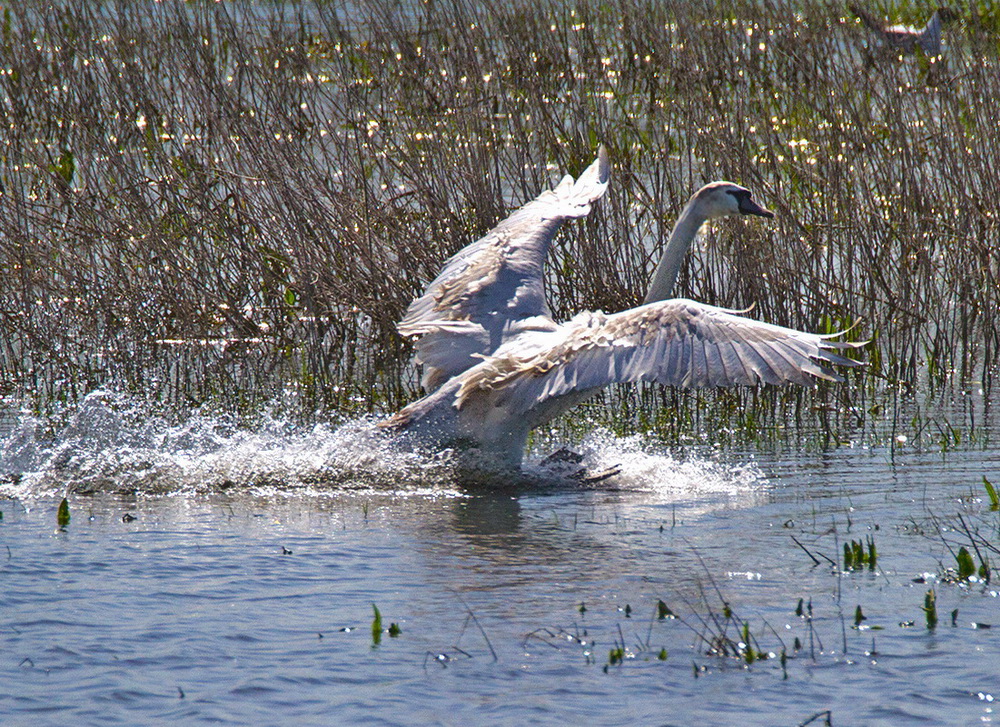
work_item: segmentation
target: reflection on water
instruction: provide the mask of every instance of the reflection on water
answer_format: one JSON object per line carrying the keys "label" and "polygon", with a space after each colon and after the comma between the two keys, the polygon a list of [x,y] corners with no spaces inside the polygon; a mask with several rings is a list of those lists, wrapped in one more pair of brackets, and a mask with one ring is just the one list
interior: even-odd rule
{"label": "reflection on water", "polygon": [[500,493],[486,493],[479,496],[473,496],[457,501],[453,509],[452,527],[456,533],[472,536],[490,536],[517,533],[521,525],[521,509],[517,496]]}
{"label": "reflection on water", "polygon": [[[996,654],[996,587],[979,581],[956,582],[947,572],[962,541],[994,554],[998,517],[983,500],[982,477],[996,478],[1000,453],[983,444],[929,453],[905,446],[795,454],[674,452],[643,439],[594,433],[579,446],[590,467],[622,466],[622,475],[593,485],[542,481],[536,452],[529,481],[487,489],[450,481],[447,460],[395,451],[364,422],[301,430],[276,421],[251,433],[208,418],[175,425],[149,419],[108,394],[95,395],[58,433],[25,416],[6,427],[0,463],[7,500],[0,501],[0,679],[12,687],[0,695],[0,723],[43,719],[56,711],[72,724],[201,723],[329,724],[332,713],[343,723],[638,724],[797,724],[828,708],[836,724],[966,724],[993,719]],[[744,623],[761,652],[788,656],[755,662],[707,653],[718,638],[741,639]],[[839,567],[844,542],[870,539],[879,547],[878,568],[849,571]],[[403,632],[372,647],[372,604]],[[935,589],[940,625],[928,630],[923,609],[925,593]],[[72,516],[66,528],[56,528],[55,505],[68,489]],[[660,600],[679,618],[656,618]],[[624,661],[611,664],[609,654],[621,645]]]}

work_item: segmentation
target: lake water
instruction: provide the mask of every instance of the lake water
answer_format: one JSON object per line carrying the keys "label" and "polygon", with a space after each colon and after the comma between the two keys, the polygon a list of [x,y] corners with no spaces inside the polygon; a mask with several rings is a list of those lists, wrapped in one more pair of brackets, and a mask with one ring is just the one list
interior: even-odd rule
{"label": "lake water", "polygon": [[[25,724],[401,724],[797,725],[826,723],[827,709],[833,725],[969,725],[993,722],[1000,691],[1000,602],[995,584],[949,578],[962,545],[998,562],[998,513],[990,511],[982,477],[1000,484],[1000,451],[979,439],[944,451],[922,450],[900,439],[891,446],[844,446],[832,451],[753,452],[667,451],[648,441],[593,434],[581,444],[592,467],[622,464],[622,475],[590,485],[550,478],[535,464],[536,482],[498,490],[456,486],[445,464],[394,452],[363,422],[301,430],[277,422],[248,433],[208,419],[174,427],[144,420],[96,394],[65,429],[54,436],[28,417],[7,418],[0,469],[6,480],[0,505],[0,724]],[[877,548],[876,568],[843,569],[843,542],[872,539]],[[923,605],[932,588],[937,598],[937,628],[928,628]],[[59,529],[56,507],[68,488],[71,520]],[[747,664],[743,623],[755,650],[774,657]],[[373,604],[380,610],[384,634],[373,644]],[[676,616],[659,619],[660,600]]]}

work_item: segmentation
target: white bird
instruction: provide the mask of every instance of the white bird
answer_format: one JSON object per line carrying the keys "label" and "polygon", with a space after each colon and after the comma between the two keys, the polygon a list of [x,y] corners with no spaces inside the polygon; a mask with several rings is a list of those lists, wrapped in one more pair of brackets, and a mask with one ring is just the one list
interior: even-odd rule
{"label": "white bird", "polygon": [[543,268],[553,238],[564,220],[587,216],[592,206],[606,191],[610,172],[607,152],[602,145],[595,161],[575,181],[567,174],[554,189],[545,191],[513,213],[480,239],[464,248],[446,262],[441,272],[428,286],[425,292],[411,303],[397,328],[403,336],[417,336],[415,361],[424,365],[423,386],[428,392],[492,354],[505,342],[527,331],[555,329],[544,295]]}
{"label": "white bird", "polygon": [[878,35],[886,47],[893,50],[913,54],[919,46],[925,54],[932,56],[940,56],[942,48],[942,23],[955,19],[958,15],[949,8],[944,7],[936,9],[923,29],[904,25],[886,26],[858,5],[850,4],[849,8],[861,21],[867,27]]}
{"label": "white bird", "polygon": [[518,469],[529,432],[613,383],[647,381],[687,388],[761,383],[813,385],[816,379],[840,380],[830,365],[855,366],[859,364],[834,352],[863,345],[832,341],[832,337],[801,332],[749,319],[727,310],[683,299],[667,300],[685,254],[702,224],[707,220],[742,214],[772,218],[774,214],[755,203],[749,190],[729,182],[714,182],[700,189],[688,202],[673,230],[642,306],[619,313],[582,312],[567,323],[513,338],[476,365],[448,380],[440,389],[407,406],[378,426],[411,435],[422,445],[440,447],[463,445],[468,468],[492,471]]}

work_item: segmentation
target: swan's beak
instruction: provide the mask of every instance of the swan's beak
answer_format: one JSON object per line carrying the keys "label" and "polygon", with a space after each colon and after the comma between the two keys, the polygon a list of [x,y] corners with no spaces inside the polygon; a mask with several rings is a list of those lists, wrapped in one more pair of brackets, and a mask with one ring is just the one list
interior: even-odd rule
{"label": "swan's beak", "polygon": [[739,203],[738,208],[740,213],[744,215],[751,215],[760,216],[766,218],[774,218],[774,213],[761,206],[757,203],[748,195],[744,195],[739,198]]}

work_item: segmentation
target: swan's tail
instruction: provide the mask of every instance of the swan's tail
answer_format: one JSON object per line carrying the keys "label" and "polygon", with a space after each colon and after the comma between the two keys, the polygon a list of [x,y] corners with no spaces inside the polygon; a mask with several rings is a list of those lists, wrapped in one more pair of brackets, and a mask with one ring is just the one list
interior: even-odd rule
{"label": "swan's tail", "polygon": [[453,378],[446,385],[406,406],[384,421],[378,422],[376,426],[380,429],[392,432],[401,432],[421,423],[436,434],[448,434],[454,427],[456,408],[447,405],[448,399],[454,396],[456,385]]}
{"label": "swan's tail", "polygon": [[376,424],[376,427],[383,430],[395,432],[405,429],[411,423],[411,417],[407,407],[399,411],[389,418]]}

